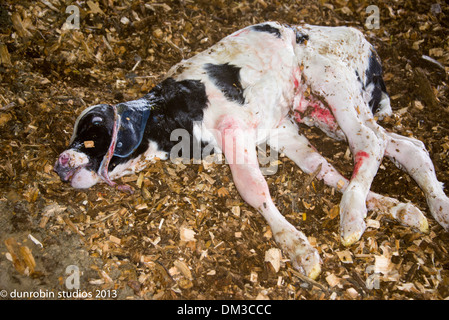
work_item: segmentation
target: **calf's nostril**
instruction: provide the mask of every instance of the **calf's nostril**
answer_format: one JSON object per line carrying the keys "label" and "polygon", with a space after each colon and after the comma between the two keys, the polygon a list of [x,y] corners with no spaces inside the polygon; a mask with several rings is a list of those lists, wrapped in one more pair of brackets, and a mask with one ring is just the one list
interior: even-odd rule
{"label": "calf's nostril", "polygon": [[60,166],[64,166],[63,167],[67,166],[68,163],[70,158],[67,154],[61,154],[59,158],[59,162]]}

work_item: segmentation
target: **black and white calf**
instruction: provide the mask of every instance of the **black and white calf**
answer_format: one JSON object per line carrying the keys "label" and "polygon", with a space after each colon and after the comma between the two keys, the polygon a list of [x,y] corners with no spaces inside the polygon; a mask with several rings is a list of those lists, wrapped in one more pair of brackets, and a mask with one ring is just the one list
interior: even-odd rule
{"label": "black and white calf", "polygon": [[[171,150],[177,142],[169,139],[173,130],[182,128],[202,143],[222,151],[229,163],[235,185],[244,200],[265,217],[278,244],[289,256],[294,266],[313,279],[320,273],[320,258],[303,233],[299,231],[282,216],[272,201],[267,184],[259,168],[255,146],[264,141],[293,160],[304,172],[310,173],[321,167],[317,177],[343,193],[340,206],[341,238],[344,245],[351,245],[363,235],[367,210],[378,209],[405,224],[426,232],[428,228],[427,220],[419,209],[412,205],[370,192],[370,186],[384,155],[412,176],[424,192],[432,215],[445,229],[449,229],[449,201],[435,175],[434,167],[422,142],[388,132],[376,123],[375,119],[392,113],[383,78],[379,59],[372,45],[366,41],[361,32],[348,27],[289,26],[269,22],[245,28],[230,35],[207,50],[174,66],[163,81],[140,99],[115,105],[102,104],[88,108],[77,119],[69,148],[59,156],[55,168],[63,181],[70,181],[74,188],[87,188],[101,181],[114,185],[113,179],[141,170],[153,158],[167,159]],[[304,135],[299,132],[297,122],[318,127],[331,137],[347,140],[354,159],[354,169],[351,179],[345,178],[314,149]]]}

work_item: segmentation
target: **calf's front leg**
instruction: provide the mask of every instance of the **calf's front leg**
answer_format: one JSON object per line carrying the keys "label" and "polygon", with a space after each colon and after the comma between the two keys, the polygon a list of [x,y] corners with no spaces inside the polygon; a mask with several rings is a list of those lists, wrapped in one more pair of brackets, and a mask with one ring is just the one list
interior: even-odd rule
{"label": "calf's front leg", "polygon": [[221,142],[221,148],[224,153],[231,170],[235,186],[244,200],[261,213],[268,223],[276,241],[284,251],[288,253],[293,266],[312,279],[316,278],[320,274],[321,268],[321,260],[316,249],[312,247],[304,234],[298,230],[285,219],[275,206],[271,198],[268,186],[260,170],[257,157],[256,146],[253,136],[254,131],[247,128],[247,126],[240,120],[231,116],[225,116],[216,126],[217,131],[221,136],[216,140]]}

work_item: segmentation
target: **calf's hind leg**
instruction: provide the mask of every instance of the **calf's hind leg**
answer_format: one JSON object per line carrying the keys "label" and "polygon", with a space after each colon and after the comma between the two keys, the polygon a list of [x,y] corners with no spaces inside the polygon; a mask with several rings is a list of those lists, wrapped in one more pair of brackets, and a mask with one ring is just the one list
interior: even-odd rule
{"label": "calf's hind leg", "polygon": [[430,212],[440,225],[449,231],[449,199],[444,193],[442,184],[437,179],[435,172],[434,166],[424,145],[421,141],[396,134],[387,132],[388,140],[386,151],[386,155],[399,167],[409,173],[423,191],[426,197]]}
{"label": "calf's hind leg", "polygon": [[252,136],[253,132],[246,127],[241,121],[231,116],[227,116],[218,123],[216,127],[220,135],[216,140],[221,142],[221,148],[224,153],[231,170],[235,186],[244,200],[261,213],[268,223],[276,241],[285,252],[287,252],[294,267],[305,273],[309,277],[313,279],[317,277],[321,270],[320,264],[321,260],[316,249],[311,246],[305,235],[288,222],[277,209],[272,200],[270,195],[268,186],[261,172],[259,167],[256,149],[256,145]]}
{"label": "calf's hind leg", "polygon": [[315,95],[323,98],[346,138],[354,158],[354,168],[352,176],[347,187],[344,191],[340,204],[340,222],[341,240],[344,245],[351,245],[361,237],[366,227],[364,220],[367,214],[366,201],[373,180],[384,154],[386,144],[382,133],[369,127],[369,123],[373,117],[367,104],[360,93],[361,88],[357,84],[359,83],[353,70],[343,64],[338,64],[328,57],[318,54],[310,56],[309,68],[304,68],[303,72],[308,81],[312,91]]}
{"label": "calf's hind leg", "polygon": [[[322,179],[324,183],[342,192],[347,188],[349,181],[343,176],[320,154],[313,148],[307,138],[298,133],[297,125],[286,119],[270,137],[269,143],[272,148],[283,153],[293,161],[306,173],[313,173],[321,164],[321,169],[317,176],[318,179]],[[366,202],[368,210],[376,210],[380,213],[388,215],[403,224],[417,229],[423,232],[428,232],[428,226],[427,220],[421,211],[410,203],[402,203],[395,199],[377,194],[370,191],[367,196]]]}

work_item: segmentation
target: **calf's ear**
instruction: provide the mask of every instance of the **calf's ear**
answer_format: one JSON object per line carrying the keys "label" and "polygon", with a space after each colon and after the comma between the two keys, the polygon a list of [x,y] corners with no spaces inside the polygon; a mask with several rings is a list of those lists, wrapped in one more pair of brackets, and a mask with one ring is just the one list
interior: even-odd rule
{"label": "calf's ear", "polygon": [[114,152],[114,156],[123,157],[121,158],[127,157],[135,151],[141,143],[144,133],[147,121],[150,115],[150,111],[149,107],[127,106],[123,104],[116,107],[120,118],[120,126],[117,135],[117,143]]}

